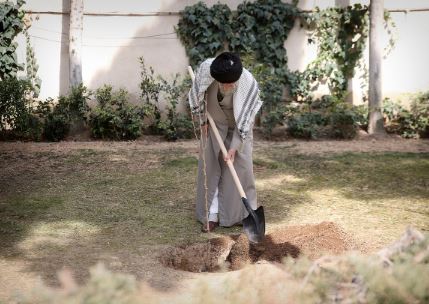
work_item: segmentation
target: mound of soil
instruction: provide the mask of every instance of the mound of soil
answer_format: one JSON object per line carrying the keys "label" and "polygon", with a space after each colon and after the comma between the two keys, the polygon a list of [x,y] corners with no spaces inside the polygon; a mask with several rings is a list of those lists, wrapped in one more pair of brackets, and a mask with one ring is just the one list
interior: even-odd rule
{"label": "mound of soil", "polygon": [[351,245],[346,234],[335,224],[331,222],[323,222],[315,225],[291,226],[277,230],[267,235],[262,243],[256,244],[249,243],[245,234],[226,236],[212,239],[207,242],[187,245],[181,245],[163,253],[160,258],[161,262],[166,266],[187,271],[196,272],[212,272],[222,269],[237,270],[250,263],[255,263],[262,260],[273,262],[281,262],[284,258],[289,256],[295,258],[303,254],[312,260],[325,254],[339,254],[350,249]]}

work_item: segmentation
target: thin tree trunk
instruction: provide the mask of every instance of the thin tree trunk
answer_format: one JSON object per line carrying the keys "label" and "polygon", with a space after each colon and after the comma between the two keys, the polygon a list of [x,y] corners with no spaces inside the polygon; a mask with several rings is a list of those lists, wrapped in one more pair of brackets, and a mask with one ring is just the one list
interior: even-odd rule
{"label": "thin tree trunk", "polygon": [[384,124],[382,112],[382,54],[383,50],[380,43],[381,33],[383,29],[384,9],[384,0],[370,0],[370,8],[369,57],[369,92],[368,96],[369,100],[369,114],[368,133],[374,135],[385,135],[386,133],[384,128]]}
{"label": "thin tree trunk", "polygon": [[70,71],[70,83],[71,87],[79,85],[82,81],[82,67],[81,56],[82,42],[83,20],[83,8],[84,10],[83,0],[71,0],[70,22],[69,43],[69,49]]}

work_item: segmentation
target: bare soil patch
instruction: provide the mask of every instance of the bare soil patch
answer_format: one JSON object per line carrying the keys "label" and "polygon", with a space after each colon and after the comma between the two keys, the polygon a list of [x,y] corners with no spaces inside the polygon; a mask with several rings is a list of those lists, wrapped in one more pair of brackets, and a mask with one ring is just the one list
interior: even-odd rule
{"label": "bare soil patch", "polygon": [[244,234],[227,236],[211,239],[207,242],[177,246],[163,252],[159,260],[165,265],[173,268],[193,272],[213,272],[221,270],[238,270],[251,263],[256,263],[260,261],[281,262],[284,258],[289,257],[296,258],[301,255],[305,255],[311,259],[315,259],[325,254],[340,254],[355,247],[350,239],[335,223],[329,222],[324,222],[314,225],[290,226],[276,230],[267,235],[263,242],[256,244],[249,243],[248,239]]}

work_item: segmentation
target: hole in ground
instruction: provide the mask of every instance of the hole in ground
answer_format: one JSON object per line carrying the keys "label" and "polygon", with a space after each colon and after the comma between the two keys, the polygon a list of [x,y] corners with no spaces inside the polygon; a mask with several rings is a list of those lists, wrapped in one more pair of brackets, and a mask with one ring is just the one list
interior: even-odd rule
{"label": "hole in ground", "polygon": [[237,270],[249,263],[255,263],[263,260],[273,262],[280,262],[286,257],[296,258],[301,255],[305,255],[312,259],[319,257],[324,254],[339,254],[350,249],[351,245],[349,240],[345,233],[334,223],[330,222],[323,222],[316,225],[291,226],[276,230],[266,236],[263,242],[259,244],[253,244],[249,243],[247,238],[244,234],[227,236],[211,239],[208,242],[183,245],[171,248],[160,256],[160,261],[165,265],[177,269],[193,272],[215,272],[221,270]]}

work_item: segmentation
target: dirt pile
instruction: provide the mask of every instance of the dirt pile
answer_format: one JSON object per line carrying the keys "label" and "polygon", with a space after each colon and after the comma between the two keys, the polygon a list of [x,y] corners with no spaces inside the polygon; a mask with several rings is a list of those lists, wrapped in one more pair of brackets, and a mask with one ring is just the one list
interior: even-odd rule
{"label": "dirt pile", "polygon": [[305,255],[312,259],[319,257],[324,254],[339,254],[352,248],[347,236],[337,225],[331,222],[323,222],[316,225],[291,226],[277,230],[267,235],[262,243],[256,244],[249,243],[245,234],[226,236],[209,240],[209,242],[186,245],[175,247],[163,253],[160,258],[161,262],[168,267],[194,272],[217,271],[221,269],[237,270],[249,263],[255,263],[262,260],[273,262],[281,262],[282,259],[289,256],[295,258],[301,255]]}
{"label": "dirt pile", "polygon": [[229,237],[222,237],[209,240],[208,242],[188,245],[183,245],[170,249],[161,255],[160,259],[163,264],[169,267],[180,269],[192,272],[209,272],[218,270],[224,263],[228,256],[234,243],[235,243],[233,239]]}

